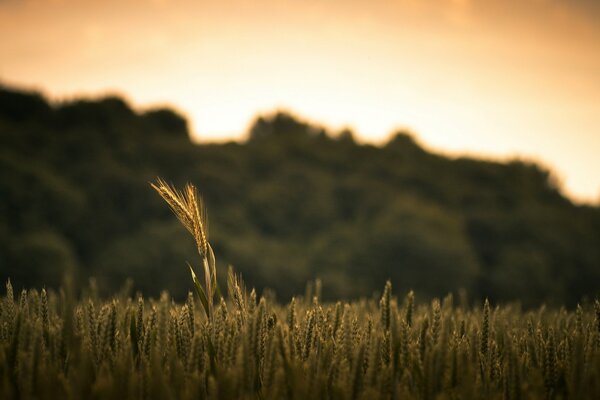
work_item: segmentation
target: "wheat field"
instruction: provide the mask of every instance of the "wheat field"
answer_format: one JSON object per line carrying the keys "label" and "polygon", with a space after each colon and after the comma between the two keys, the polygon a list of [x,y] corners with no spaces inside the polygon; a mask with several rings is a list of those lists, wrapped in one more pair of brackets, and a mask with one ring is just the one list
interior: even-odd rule
{"label": "wheat field", "polygon": [[227,294],[215,307],[212,320],[198,307],[191,292],[185,304],[177,304],[165,292],[158,300],[120,296],[101,301],[93,292],[75,302],[68,291],[24,290],[15,299],[10,281],[0,303],[0,399],[21,399],[314,399],[527,399],[531,398],[600,399],[600,304],[581,306],[573,311],[544,309],[522,312],[517,305],[469,307],[455,303],[452,296],[426,304],[415,304],[412,292],[400,299],[393,297],[391,283],[386,284],[382,297],[347,303],[321,304],[317,282],[310,298],[298,297],[285,306],[245,291],[239,278],[230,271]]}

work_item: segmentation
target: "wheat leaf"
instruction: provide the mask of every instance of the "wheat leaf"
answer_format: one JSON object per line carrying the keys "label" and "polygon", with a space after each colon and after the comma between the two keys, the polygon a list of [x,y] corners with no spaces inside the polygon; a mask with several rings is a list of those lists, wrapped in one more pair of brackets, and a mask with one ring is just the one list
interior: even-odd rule
{"label": "wheat leaf", "polygon": [[215,257],[214,252],[209,243],[208,246],[208,262],[210,270],[211,276],[211,281],[214,294],[216,294],[219,298],[223,298],[222,294],[218,285],[218,283],[216,279],[216,261]]}
{"label": "wheat leaf", "polygon": [[188,267],[189,267],[196,290],[207,316],[210,318],[210,312],[208,304],[208,300],[204,290],[193,269],[190,263],[188,261]]}

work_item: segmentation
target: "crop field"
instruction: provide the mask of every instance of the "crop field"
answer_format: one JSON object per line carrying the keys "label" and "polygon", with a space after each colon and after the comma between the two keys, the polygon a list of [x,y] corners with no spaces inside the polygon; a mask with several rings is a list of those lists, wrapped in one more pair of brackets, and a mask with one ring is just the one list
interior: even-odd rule
{"label": "crop field", "polygon": [[524,312],[516,305],[494,306],[487,303],[471,308],[456,303],[451,296],[425,304],[415,304],[412,292],[400,299],[393,297],[391,283],[386,284],[382,297],[348,303],[320,304],[318,282],[309,298],[296,298],[286,305],[274,304],[268,296],[258,299],[254,290],[248,295],[238,278],[230,271],[227,296],[216,307],[210,321],[198,306],[191,292],[185,304],[176,304],[166,292],[158,300],[122,296],[101,300],[92,293],[75,302],[67,291],[24,290],[15,298],[10,282],[0,304],[0,397],[4,399],[84,399],[186,399],[199,398],[374,399],[410,398],[421,399],[512,399],[545,398],[600,399],[600,303],[579,307],[574,311],[541,309]]}

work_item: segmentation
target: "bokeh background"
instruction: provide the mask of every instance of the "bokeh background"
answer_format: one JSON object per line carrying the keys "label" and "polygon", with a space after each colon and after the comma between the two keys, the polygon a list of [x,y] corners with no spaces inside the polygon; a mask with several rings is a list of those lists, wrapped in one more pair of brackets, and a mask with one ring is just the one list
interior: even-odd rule
{"label": "bokeh background", "polygon": [[113,293],[132,277],[135,289],[154,296],[164,289],[181,298],[191,287],[184,262],[196,260],[191,239],[147,183],[159,175],[176,184],[195,182],[206,199],[210,221],[210,236],[222,271],[232,263],[251,286],[273,288],[282,300],[303,291],[306,281],[321,277],[325,299],[369,296],[390,277],[400,292],[413,288],[423,298],[465,290],[472,299],[519,300],[526,305],[575,303],[600,291],[600,79],[600,6],[594,0],[269,1],[105,0],[0,0],[0,280],[10,277],[16,286],[57,287],[65,274],[72,274],[80,288],[93,276],[102,292]]}

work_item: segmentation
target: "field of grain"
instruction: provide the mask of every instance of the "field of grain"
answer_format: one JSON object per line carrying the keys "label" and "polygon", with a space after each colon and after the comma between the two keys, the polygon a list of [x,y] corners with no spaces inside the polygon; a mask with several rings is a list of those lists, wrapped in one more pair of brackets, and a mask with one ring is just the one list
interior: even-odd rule
{"label": "field of grain", "polygon": [[423,399],[513,399],[546,398],[600,399],[600,305],[597,301],[570,312],[564,309],[521,311],[517,305],[494,306],[487,302],[480,306],[470,307],[455,301],[451,296],[425,304],[415,304],[412,292],[400,299],[393,297],[391,283],[386,284],[382,297],[344,303],[321,304],[317,285],[308,298],[299,297],[284,306],[245,290],[239,279],[230,271],[227,294],[215,306],[213,317],[210,321],[191,293],[184,304],[176,304],[166,292],[158,299],[131,298],[123,295],[103,300],[91,292],[76,301],[68,291],[24,290],[15,296],[9,282],[0,304],[0,399],[182,399],[202,398],[223,399],[378,399],[406,398]]}

